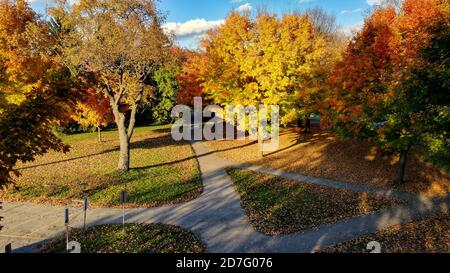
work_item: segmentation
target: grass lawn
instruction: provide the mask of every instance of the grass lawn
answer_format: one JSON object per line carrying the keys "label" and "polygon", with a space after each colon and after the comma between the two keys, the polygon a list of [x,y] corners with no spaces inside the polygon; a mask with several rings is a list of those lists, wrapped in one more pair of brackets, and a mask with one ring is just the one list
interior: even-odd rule
{"label": "grass lawn", "polygon": [[[196,236],[190,232],[177,227],[159,224],[126,224],[124,233],[121,225],[107,225],[90,228],[85,231],[81,230],[72,230],[70,234],[70,241],[76,241],[80,243],[82,253],[202,253],[206,252],[205,248]],[[44,253],[66,253],[66,238],[63,236],[52,241],[40,251]]]}
{"label": "grass lawn", "polygon": [[[306,134],[302,133],[296,128],[283,129],[280,136],[280,150],[266,155],[263,160],[259,158],[257,143],[249,140],[243,141],[212,141],[206,142],[210,149],[218,156],[235,162],[261,165],[310,176],[332,179],[349,182],[366,184],[371,186],[389,189],[395,188],[393,181],[395,177],[398,160],[398,156],[385,155],[371,143],[364,141],[338,139],[330,135],[323,133]],[[416,148],[411,151],[406,170],[406,183],[404,187],[397,189],[417,193],[421,193],[432,196],[450,194],[450,175],[443,170],[439,170],[431,164],[423,161],[421,152]]]}
{"label": "grass lawn", "polygon": [[392,206],[401,204],[403,201],[363,193],[359,193],[303,183],[265,174],[260,174],[252,171],[237,169],[229,169],[228,171],[234,182],[241,199],[241,203],[250,221],[257,230],[268,235],[288,234],[316,227],[320,225],[332,223]]}
{"label": "grass lawn", "polygon": [[129,207],[150,207],[171,204],[190,200],[198,196],[202,190],[199,168],[190,144],[186,142],[176,142],[170,137],[170,126],[137,128],[133,137],[131,148],[131,170],[126,173],[116,171],[119,154],[118,136],[116,131],[103,132],[103,142],[97,142],[97,134],[93,133],[63,136],[63,141],[71,146],[71,151],[66,154],[51,152],[39,158],[34,162],[20,165],[16,167],[23,175],[17,179],[17,188],[11,187],[5,191],[0,191],[0,199],[7,201],[28,201],[40,203],[65,204],[77,204],[87,193],[92,206],[114,206],[119,205],[119,196],[121,191],[126,188],[128,192]]}
{"label": "grass lawn", "polygon": [[331,253],[365,253],[369,252],[366,248],[368,243],[372,241],[376,241],[380,243],[382,253],[450,253],[450,215],[439,213],[428,219],[395,226],[381,231],[375,234],[363,237],[326,249],[322,252]]}

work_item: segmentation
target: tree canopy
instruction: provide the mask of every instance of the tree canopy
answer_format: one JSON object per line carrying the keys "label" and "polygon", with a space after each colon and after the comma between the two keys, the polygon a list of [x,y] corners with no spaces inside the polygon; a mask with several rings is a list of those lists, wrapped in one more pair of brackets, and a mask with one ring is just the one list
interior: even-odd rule
{"label": "tree canopy", "polygon": [[397,182],[402,184],[408,152],[413,145],[423,144],[435,153],[448,151],[449,91],[448,56],[448,29],[450,20],[448,1],[430,0],[405,0],[400,10],[396,10],[393,6],[383,6],[378,8],[366,20],[363,28],[350,44],[341,62],[337,64],[330,82],[332,93],[327,100],[329,106],[323,108],[323,112],[339,134],[372,139],[386,150],[400,153],[400,161]]}
{"label": "tree canopy", "polygon": [[68,147],[61,142],[51,131],[51,125],[68,120],[75,101],[76,94],[79,86],[70,79],[70,75],[63,65],[53,58],[55,52],[51,50],[54,44],[47,24],[41,20],[24,0],[7,1],[1,0],[0,5],[0,188],[14,181],[14,175],[21,175],[14,168],[17,162],[26,162],[33,161],[36,156],[41,155],[50,150],[67,151]]}
{"label": "tree canopy", "polygon": [[120,157],[117,169],[128,171],[130,165],[129,150],[129,143],[134,131],[137,110],[146,103],[150,103],[154,93],[153,74],[163,65],[168,53],[170,42],[162,29],[161,24],[163,19],[152,0],[132,0],[128,1],[114,0],[82,0],[70,6],[64,1],[59,1],[59,7],[52,10],[52,16],[61,21],[62,28],[68,32],[63,37],[62,43],[63,58],[68,65],[75,68],[77,73],[82,72],[92,74],[95,79],[97,89],[103,91],[108,98],[119,131],[120,145]]}
{"label": "tree canopy", "polygon": [[215,31],[210,32],[204,43],[206,58],[205,64],[207,68],[204,75],[200,77],[203,81],[203,92],[215,102],[220,104],[265,105],[281,105],[282,122],[286,124],[300,117],[305,117],[311,114],[312,97],[320,88],[320,83],[324,72],[329,64],[334,62],[339,53],[330,55],[329,44],[324,34],[319,29],[315,28],[312,15],[296,13],[283,15],[281,18],[263,11],[253,18],[247,13],[241,14],[233,11],[227,18],[224,24]]}
{"label": "tree canopy", "polygon": [[402,183],[409,149],[417,145],[427,148],[430,156],[448,159],[450,152],[449,42],[450,2],[442,0],[387,0],[370,11],[361,30],[349,41],[343,38],[333,16],[319,9],[288,13],[281,16],[262,11],[254,15],[232,11],[221,26],[208,32],[198,53],[174,47],[162,26],[164,19],[153,0],[80,0],[73,4],[66,0],[58,0],[49,20],[43,20],[33,11],[26,0],[0,0],[0,187],[13,182],[16,163],[31,161],[50,150],[67,151],[67,147],[51,132],[51,127],[74,119],[80,124],[100,127],[114,121],[118,128],[120,145],[119,170],[127,171],[130,167],[130,145],[138,111],[148,107],[157,123],[170,123],[169,113],[176,104],[192,105],[194,96],[203,96],[204,102],[222,105],[280,105],[281,122],[286,125],[301,119],[308,119],[312,113],[320,113],[323,123],[339,135],[371,140],[385,150],[399,155],[398,183]]}

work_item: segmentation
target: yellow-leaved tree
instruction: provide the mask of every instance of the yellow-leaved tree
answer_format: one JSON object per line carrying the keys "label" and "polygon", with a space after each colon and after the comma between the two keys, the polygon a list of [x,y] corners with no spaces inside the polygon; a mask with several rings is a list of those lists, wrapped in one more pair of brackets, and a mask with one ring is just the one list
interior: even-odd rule
{"label": "yellow-leaved tree", "polygon": [[286,14],[281,17],[265,12],[261,12],[254,18],[248,13],[231,12],[223,25],[216,30],[211,31],[203,43],[208,68],[205,74],[200,76],[203,81],[204,93],[216,103],[223,105],[238,104],[246,106],[251,105],[280,105],[281,123],[287,124],[300,118],[305,118],[311,114],[315,95],[326,82],[326,73],[333,63],[338,54],[331,54],[330,40],[321,29],[315,27],[313,17],[307,13],[303,14],[298,13]]}

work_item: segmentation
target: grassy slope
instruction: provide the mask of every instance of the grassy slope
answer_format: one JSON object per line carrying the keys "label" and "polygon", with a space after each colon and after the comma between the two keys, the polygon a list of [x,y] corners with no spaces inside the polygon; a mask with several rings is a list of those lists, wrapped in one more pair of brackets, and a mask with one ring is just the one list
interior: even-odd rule
{"label": "grassy slope", "polygon": [[117,172],[116,168],[118,159],[118,139],[117,132],[111,131],[103,133],[103,143],[97,143],[97,134],[93,133],[63,136],[63,141],[71,146],[71,151],[66,154],[51,152],[31,163],[19,165],[18,168],[23,175],[17,179],[18,190],[11,188],[5,192],[0,192],[0,197],[5,200],[16,201],[30,201],[48,203],[67,204],[82,199],[87,193],[93,206],[114,206],[119,204],[119,192],[126,188],[129,193],[129,206],[157,206],[190,200],[201,194],[202,188],[198,164],[191,146],[186,142],[176,142],[171,138],[169,126],[162,127],[149,127],[137,128],[133,138],[131,154],[131,171],[127,173]]}
{"label": "grassy slope", "polygon": [[[122,225],[109,225],[94,227],[89,229],[84,232],[81,230],[72,230],[70,237],[70,241],[75,241],[80,243],[82,253],[201,253],[205,252],[205,248],[196,236],[190,232],[177,227],[159,224],[127,224],[125,228],[125,233],[123,232]],[[45,253],[66,253],[66,239],[64,236],[54,240],[41,250]]]}
{"label": "grassy slope", "polygon": [[377,196],[312,185],[269,175],[261,174],[246,170],[228,169],[229,172],[241,197],[241,202],[251,222],[258,231],[270,235],[286,234],[309,229],[324,224],[332,223],[402,203],[398,200],[384,198]]}

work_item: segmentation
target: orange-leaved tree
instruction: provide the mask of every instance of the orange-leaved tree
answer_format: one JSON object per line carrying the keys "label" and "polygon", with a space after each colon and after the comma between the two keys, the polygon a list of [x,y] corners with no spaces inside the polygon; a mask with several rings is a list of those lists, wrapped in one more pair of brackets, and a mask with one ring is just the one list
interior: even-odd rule
{"label": "orange-leaved tree", "polygon": [[21,175],[14,168],[17,163],[33,161],[36,156],[44,154],[50,150],[67,151],[68,147],[61,142],[51,131],[51,126],[69,118],[76,94],[76,87],[70,79],[70,75],[66,69],[53,58],[55,53],[51,49],[54,45],[47,23],[40,20],[25,0],[10,1],[2,0],[0,4],[0,188],[14,182],[14,175]]}
{"label": "orange-leaved tree", "polygon": [[208,61],[205,54],[202,52],[188,52],[187,57],[183,65],[182,69],[182,73],[177,76],[179,87],[179,92],[178,96],[177,103],[190,106],[193,106],[194,98],[197,97],[204,97],[202,85],[205,74],[206,76],[207,70],[206,72],[207,67],[206,62]]}
{"label": "orange-leaved tree", "polygon": [[91,126],[97,128],[98,134],[98,141],[101,142],[102,140],[101,131],[102,127],[105,127],[114,122],[114,117],[111,110],[108,98],[101,92],[96,91],[94,88],[88,88],[87,91],[83,92],[83,97],[78,102],[77,100],[76,109],[72,117],[74,121],[83,126]]}
{"label": "orange-leaved tree", "polygon": [[[393,7],[377,9],[365,22],[364,27],[350,43],[343,57],[343,60],[337,64],[333,74],[330,78],[330,85],[333,91],[332,97],[327,100],[330,107],[333,111],[329,113],[321,112],[339,128],[346,131],[358,133],[363,130],[366,123],[371,124],[372,120],[364,120],[365,114],[364,109],[371,109],[372,115],[376,115],[377,111],[381,110],[380,105],[389,91],[388,84],[392,79],[394,70],[392,58],[398,58],[398,49],[399,43],[394,26],[398,15]],[[329,107],[324,107],[325,112]]]}
{"label": "orange-leaved tree", "polygon": [[332,93],[326,102],[323,113],[333,125],[338,133],[349,136],[367,138],[376,142],[383,149],[397,153],[399,157],[398,171],[395,180],[399,184],[403,183],[408,153],[412,146],[421,143],[428,147],[430,151],[448,153],[448,129],[449,124],[448,73],[448,52],[445,52],[445,37],[448,33],[449,11],[449,1],[431,0],[405,0],[400,10],[396,10],[393,6],[379,7],[366,20],[363,28],[349,45],[342,62],[338,63],[330,82]]}

